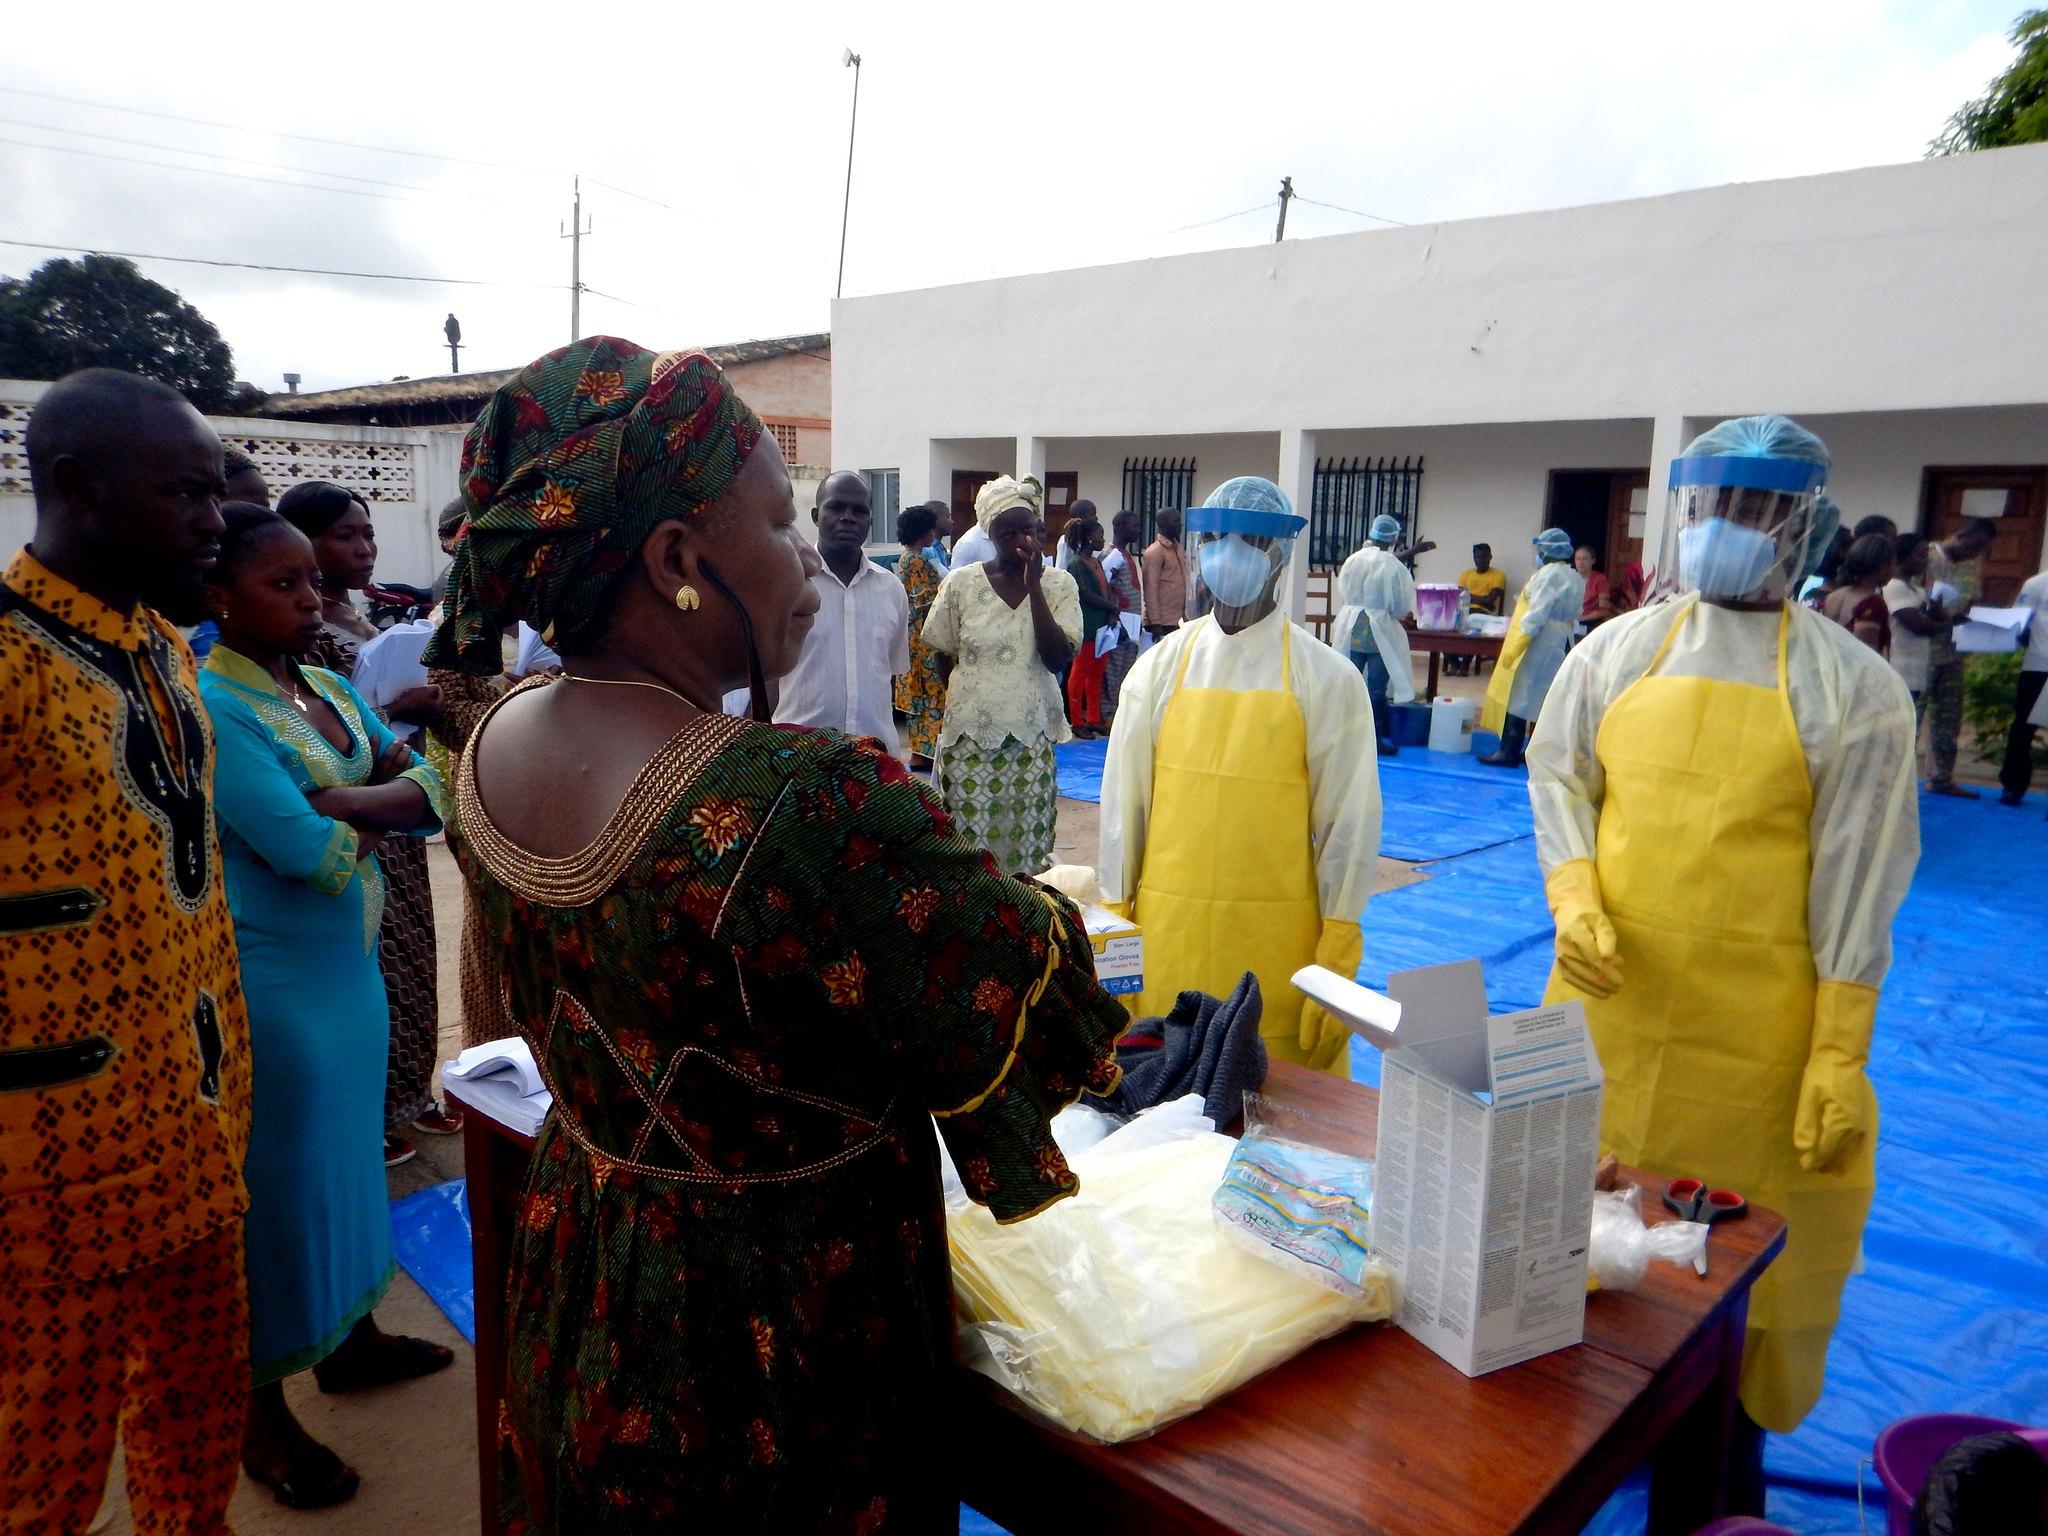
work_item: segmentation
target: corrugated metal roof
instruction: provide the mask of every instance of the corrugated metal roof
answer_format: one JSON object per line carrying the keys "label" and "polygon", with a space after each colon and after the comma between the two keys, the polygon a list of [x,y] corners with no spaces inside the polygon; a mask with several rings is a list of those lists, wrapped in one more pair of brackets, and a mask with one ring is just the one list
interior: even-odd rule
{"label": "corrugated metal roof", "polygon": [[[330,413],[472,404],[479,405],[518,373],[515,369],[411,379],[300,394],[270,394],[260,414],[265,417],[286,419],[323,416]],[[804,353],[830,354],[830,333],[818,333],[702,347],[703,351],[723,367],[765,361],[781,356]]]}

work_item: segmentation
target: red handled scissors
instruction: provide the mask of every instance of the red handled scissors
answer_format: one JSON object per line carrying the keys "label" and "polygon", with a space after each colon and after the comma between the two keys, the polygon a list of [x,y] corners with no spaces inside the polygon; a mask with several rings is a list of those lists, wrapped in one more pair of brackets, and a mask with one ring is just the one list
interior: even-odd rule
{"label": "red handled scissors", "polygon": [[[1684,1220],[1706,1226],[1710,1233],[1712,1222],[1742,1217],[1747,1211],[1747,1199],[1735,1192],[1709,1188],[1696,1178],[1680,1178],[1671,1180],[1663,1197],[1664,1204]],[[1701,1252],[1694,1265],[1697,1274],[1704,1277],[1708,1272],[1705,1242],[1703,1237]]]}

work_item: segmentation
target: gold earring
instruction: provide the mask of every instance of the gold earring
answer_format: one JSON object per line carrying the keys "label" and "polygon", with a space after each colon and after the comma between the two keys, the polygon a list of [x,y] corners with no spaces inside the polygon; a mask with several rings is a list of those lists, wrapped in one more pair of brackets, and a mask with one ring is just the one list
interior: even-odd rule
{"label": "gold earring", "polygon": [[694,586],[686,583],[679,588],[675,597],[675,603],[678,609],[685,612],[697,611],[700,606],[700,597]]}

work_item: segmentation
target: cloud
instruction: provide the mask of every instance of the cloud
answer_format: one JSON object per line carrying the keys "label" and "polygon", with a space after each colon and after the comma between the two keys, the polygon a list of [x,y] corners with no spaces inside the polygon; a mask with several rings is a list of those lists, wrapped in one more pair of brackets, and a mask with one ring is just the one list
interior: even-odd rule
{"label": "cloud", "polygon": [[[583,324],[667,346],[825,328],[837,264],[852,72],[839,63],[843,44],[864,55],[845,282],[854,294],[1267,240],[1281,174],[1306,197],[1420,223],[1916,158],[1953,108],[2004,67],[2012,1],[1797,0],[1714,9],[1605,3],[1536,7],[1497,0],[1450,9],[1350,2],[1156,8],[1045,0],[1028,11],[954,5],[789,4],[762,11],[622,3],[591,14],[363,4],[345,19],[272,6],[211,5],[203,35],[181,13],[119,0],[88,55],[75,47],[76,15],[49,6],[11,19],[11,85],[251,126],[237,133],[0,94],[0,115],[150,141],[148,150],[5,127],[0,135],[171,160],[179,147],[411,184],[382,198],[325,194],[0,145],[8,235],[139,251],[548,285],[482,288],[367,283],[159,264],[146,267],[221,323],[243,375],[272,388],[292,369],[312,388],[446,369],[439,324],[452,308],[466,329],[465,366],[510,366],[567,339],[569,181],[572,171],[670,204],[662,209],[586,180],[585,283],[642,307],[587,297]],[[532,168],[506,170],[305,144],[289,132]],[[1359,217],[1297,202],[1290,236],[1374,227]],[[26,271],[38,254],[0,247],[0,271]],[[1257,204],[1243,219],[1170,233]]]}

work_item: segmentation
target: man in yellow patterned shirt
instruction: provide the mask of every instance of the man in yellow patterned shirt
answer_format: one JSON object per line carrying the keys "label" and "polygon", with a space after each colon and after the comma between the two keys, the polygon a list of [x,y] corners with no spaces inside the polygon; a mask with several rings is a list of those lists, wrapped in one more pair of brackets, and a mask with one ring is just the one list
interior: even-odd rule
{"label": "man in yellow patterned shirt", "polygon": [[0,1077],[0,1532],[82,1532],[102,1496],[118,1428],[126,1446],[128,1490],[139,1531],[217,1536],[234,1486],[248,1378],[242,1228],[250,1085],[247,1021],[211,815],[212,742],[189,650],[170,620],[189,621],[221,530],[222,454],[215,432],[173,389],[98,368],[57,382],[33,409],[25,439],[37,509],[34,539],[0,575]]}

